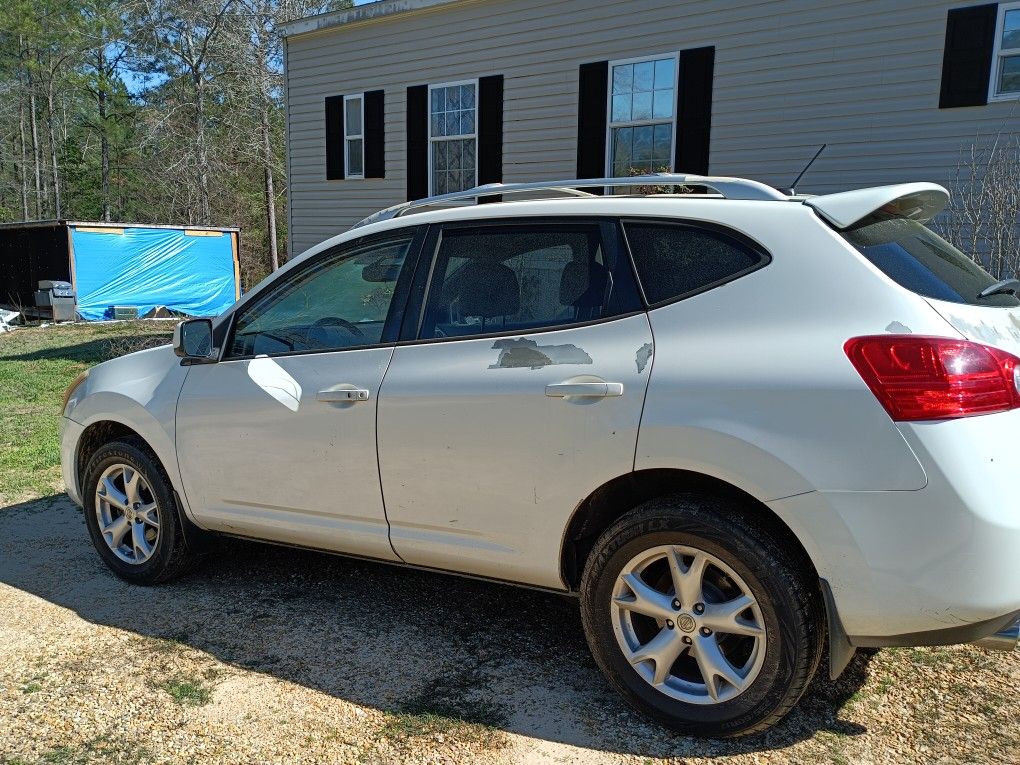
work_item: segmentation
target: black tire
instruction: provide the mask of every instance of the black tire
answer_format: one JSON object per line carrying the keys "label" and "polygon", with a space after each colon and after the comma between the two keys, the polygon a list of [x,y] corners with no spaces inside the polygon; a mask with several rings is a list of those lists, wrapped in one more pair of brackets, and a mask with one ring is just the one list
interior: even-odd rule
{"label": "black tire", "polygon": [[[82,493],[85,520],[91,540],[106,565],[119,577],[133,584],[152,585],[168,581],[186,572],[197,562],[198,557],[189,549],[182,525],[182,521],[170,480],[155,454],[142,440],[133,438],[124,438],[108,443],[99,448],[88,462],[83,474]],[[105,470],[116,463],[126,464],[143,475],[159,508],[160,530],[152,556],[138,564],[127,563],[116,556],[103,538],[96,512],[96,493],[99,480]]]}
{"label": "black tire", "polygon": [[[780,721],[796,704],[816,673],[824,644],[824,621],[820,592],[801,559],[747,519],[747,512],[732,500],[700,494],[682,494],[650,501],[625,514],[599,538],[587,561],[581,585],[581,613],[586,636],[594,658],[611,683],[631,705],[667,727],[685,735],[718,738],[746,735],[765,730]],[[756,678],[735,698],[710,704],[688,703],[664,694],[643,679],[625,658],[614,633],[611,605],[616,580],[625,565],[637,555],[660,545],[683,545],[699,549],[719,558],[744,580],[760,607],[766,631],[764,660]]]}

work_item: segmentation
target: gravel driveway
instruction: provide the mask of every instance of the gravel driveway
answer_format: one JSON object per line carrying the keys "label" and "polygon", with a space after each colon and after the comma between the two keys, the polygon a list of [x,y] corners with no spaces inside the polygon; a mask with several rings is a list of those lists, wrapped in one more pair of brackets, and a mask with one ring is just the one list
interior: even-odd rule
{"label": "gravel driveway", "polygon": [[0,763],[120,763],[649,762],[661,758],[688,763],[715,761],[741,763],[1016,762],[1020,733],[1015,691],[1020,680],[1020,653],[999,656],[971,648],[894,650],[856,659],[839,683],[818,682],[796,713],[768,735],[721,744],[676,737],[632,714],[606,685],[586,650],[574,600],[507,587],[279,548],[227,542],[213,559],[187,579],[155,588],[136,588],[118,581],[102,565],[88,543],[81,514],[62,494],[0,509]]}

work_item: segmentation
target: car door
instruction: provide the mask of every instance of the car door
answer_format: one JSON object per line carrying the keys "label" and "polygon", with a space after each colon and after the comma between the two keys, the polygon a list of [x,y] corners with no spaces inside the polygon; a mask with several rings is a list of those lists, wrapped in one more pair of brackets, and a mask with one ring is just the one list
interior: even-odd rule
{"label": "car door", "polygon": [[378,429],[380,466],[393,547],[409,563],[551,587],[561,586],[559,552],[564,530],[574,508],[600,484],[632,470],[638,428],[652,354],[652,334],[637,291],[629,259],[622,250],[616,223],[596,220],[523,221],[433,226],[424,250],[434,258],[419,326],[409,335],[415,339],[396,348],[380,394]]}
{"label": "car door", "polygon": [[202,526],[229,533],[393,560],[380,488],[375,439],[375,421],[379,387],[391,358],[416,254],[422,242],[417,228],[393,235],[341,245],[286,274],[237,311],[219,363],[191,366],[177,407],[177,450],[188,501]]}

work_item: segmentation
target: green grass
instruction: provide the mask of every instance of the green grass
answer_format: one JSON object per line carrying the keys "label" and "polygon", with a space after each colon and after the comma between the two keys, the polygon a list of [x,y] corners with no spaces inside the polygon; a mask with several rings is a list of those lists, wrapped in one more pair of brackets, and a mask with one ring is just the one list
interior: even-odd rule
{"label": "green grass", "polygon": [[883,677],[878,680],[877,694],[882,695],[886,695],[893,686],[895,681],[890,677]]}
{"label": "green grass", "polygon": [[917,647],[903,649],[911,662],[929,666],[937,666],[943,664],[952,657],[952,653],[944,648],[936,647]]}
{"label": "green grass", "polygon": [[42,672],[32,676],[20,689],[23,694],[33,694],[43,689],[43,681],[48,677],[48,673]]}
{"label": "green grass", "polygon": [[136,321],[98,324],[80,324],[22,328],[0,335],[0,507],[53,493],[60,489],[59,421],[64,390],[79,373],[99,362],[142,348],[168,341],[172,332],[173,322]]}
{"label": "green grass", "polygon": [[131,740],[105,734],[74,746],[59,746],[45,752],[31,760],[16,756],[6,758],[0,754],[0,765],[86,765],[90,763],[116,763],[120,765],[138,765],[151,760],[151,755],[146,748]]}
{"label": "green grass", "polygon": [[19,757],[15,757],[8,759],[0,758],[0,765],[73,765],[74,763],[83,761],[84,756],[83,752],[70,747],[62,746],[44,753],[34,760],[29,760]]}
{"label": "green grass", "polygon": [[475,670],[467,669],[459,673],[448,674],[427,684],[419,693],[406,699],[398,711],[389,713],[379,733],[380,737],[399,740],[427,737],[439,734],[455,734],[460,741],[473,741],[491,747],[498,744],[498,729],[507,723],[507,712],[501,705],[483,698],[478,698],[472,693],[480,677]]}
{"label": "green grass", "polygon": [[178,703],[185,706],[201,706],[207,704],[211,699],[211,690],[200,680],[179,678],[163,684],[162,688]]}
{"label": "green grass", "polygon": [[59,748],[43,754],[41,758],[41,762],[46,763],[58,764],[69,763],[75,758],[76,752],[72,749],[68,747],[59,747]]}
{"label": "green grass", "polygon": [[407,712],[392,712],[387,715],[384,723],[376,735],[391,740],[403,740],[433,737],[438,734],[453,735],[461,742],[475,742],[490,748],[499,744],[498,729],[486,724],[468,721],[457,715],[438,714],[430,712],[413,713]]}

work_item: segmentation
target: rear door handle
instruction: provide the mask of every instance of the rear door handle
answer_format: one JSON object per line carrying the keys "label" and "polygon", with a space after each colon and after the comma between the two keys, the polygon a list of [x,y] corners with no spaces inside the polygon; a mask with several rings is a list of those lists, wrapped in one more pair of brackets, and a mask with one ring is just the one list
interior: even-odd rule
{"label": "rear door handle", "polygon": [[545,387],[545,395],[551,397],[581,396],[586,397],[615,397],[623,395],[623,384],[610,382],[577,382],[573,383],[564,383],[550,384]]}
{"label": "rear door handle", "polygon": [[317,400],[321,402],[334,403],[339,403],[361,401],[365,401],[369,399],[370,393],[368,389],[348,388],[329,388],[331,389],[322,390],[317,393]]}

